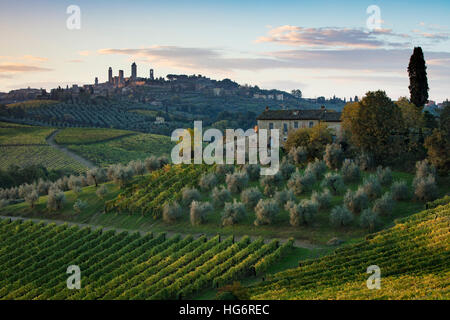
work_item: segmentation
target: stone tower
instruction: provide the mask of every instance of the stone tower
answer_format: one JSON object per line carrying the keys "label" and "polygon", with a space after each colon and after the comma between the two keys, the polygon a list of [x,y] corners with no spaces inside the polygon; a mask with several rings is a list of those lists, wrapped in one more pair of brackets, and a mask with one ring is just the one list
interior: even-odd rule
{"label": "stone tower", "polygon": [[154,70],[152,69],[150,69],[150,80],[154,80]]}
{"label": "stone tower", "polygon": [[137,76],[137,66],[135,62],[134,61],[131,67],[131,78],[132,80],[136,80]]}
{"label": "stone tower", "polygon": [[108,74],[108,81],[111,85],[113,82],[113,80],[112,69],[113,68],[109,67]]}

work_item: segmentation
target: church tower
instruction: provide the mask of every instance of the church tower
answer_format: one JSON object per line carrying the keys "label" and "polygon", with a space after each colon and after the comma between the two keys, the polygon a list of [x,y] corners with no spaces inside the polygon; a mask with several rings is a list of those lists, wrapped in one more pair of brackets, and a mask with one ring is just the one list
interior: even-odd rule
{"label": "church tower", "polygon": [[113,68],[109,67],[108,74],[108,81],[111,85],[113,82],[112,69]]}
{"label": "church tower", "polygon": [[132,80],[136,80],[137,76],[137,66],[135,62],[134,61],[131,67],[131,78]]}

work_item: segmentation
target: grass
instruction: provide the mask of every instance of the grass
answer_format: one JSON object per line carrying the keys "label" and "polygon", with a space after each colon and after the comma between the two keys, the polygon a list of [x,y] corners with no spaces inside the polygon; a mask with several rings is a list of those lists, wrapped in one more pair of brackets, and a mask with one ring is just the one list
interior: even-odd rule
{"label": "grass", "polygon": [[0,145],[21,145],[34,144],[47,145],[46,138],[55,130],[51,128],[39,127],[31,127],[13,126],[5,128],[0,125]]}
{"label": "grass", "polygon": [[[450,203],[418,213],[397,221],[393,227],[367,237],[365,240],[352,245],[348,245],[338,249],[332,254],[320,259],[304,261],[300,267],[284,271],[274,275],[264,282],[250,286],[249,291],[253,299],[413,299],[449,299],[449,286],[448,277],[450,273],[449,263],[450,231],[449,221],[450,215]],[[365,271],[369,265],[377,265],[381,271],[381,290],[369,290],[365,284],[369,276]]]}
{"label": "grass", "polygon": [[60,131],[55,137],[55,142],[59,144],[70,145],[78,145],[89,144],[93,143],[102,142],[106,140],[116,139],[124,136],[136,134],[133,132],[124,130],[110,129],[84,128],[67,128]]}
{"label": "grass", "polygon": [[76,172],[83,172],[87,169],[83,165],[65,154],[49,146],[43,146],[0,146],[0,169],[6,169],[12,165],[28,166],[29,165],[41,165],[49,169],[57,170],[62,169],[67,169]]}
{"label": "grass", "polygon": [[126,136],[119,137],[113,140],[95,143],[81,145],[79,144],[72,144],[68,146],[69,149],[100,166],[105,166],[117,163],[127,163],[132,160],[142,159],[153,156],[169,155],[173,146],[173,144],[167,136],[151,134],[135,134]]}
{"label": "grass", "polygon": [[[115,199],[121,191],[111,182],[108,186],[110,192],[104,201],[96,197],[94,187],[83,188],[83,192],[79,195],[80,199],[88,202],[88,209],[80,215],[73,214],[72,206],[77,198],[71,191],[66,193],[68,201],[59,213],[48,212],[45,206],[46,198],[41,198],[38,205],[33,210],[24,203],[14,205],[1,209],[4,214],[20,216],[48,218],[100,225],[132,230],[138,229],[147,231],[152,230],[158,232],[168,231],[174,233],[188,233],[195,234],[202,233],[211,235],[219,233],[225,235],[241,235],[261,236],[265,238],[286,238],[293,237],[298,240],[323,245],[332,238],[336,237],[349,243],[363,239],[369,232],[358,225],[357,218],[349,227],[336,229],[329,225],[329,210],[319,213],[316,222],[311,226],[292,227],[289,223],[289,217],[287,211],[281,210],[274,224],[269,226],[254,226],[253,222],[255,218],[254,212],[248,213],[246,219],[235,226],[221,227],[221,210],[217,209],[208,216],[208,220],[204,225],[194,226],[190,224],[188,211],[186,208],[180,221],[174,224],[167,224],[160,220],[154,220],[150,217],[137,214],[130,214],[114,212],[103,213],[105,201]],[[405,201],[397,202],[392,213],[389,217],[382,217],[382,224],[379,229],[392,226],[395,219],[405,217],[424,208],[423,202]],[[398,172],[393,172],[394,179],[404,179],[411,183],[412,175]],[[333,205],[341,204],[343,196],[335,196],[333,200]],[[447,183],[441,187],[441,194],[444,195],[450,191]],[[204,192],[203,200],[210,200],[209,195]],[[349,188],[356,189],[358,184],[352,184]],[[310,198],[310,193],[299,198]],[[136,178],[137,181],[142,178]]]}

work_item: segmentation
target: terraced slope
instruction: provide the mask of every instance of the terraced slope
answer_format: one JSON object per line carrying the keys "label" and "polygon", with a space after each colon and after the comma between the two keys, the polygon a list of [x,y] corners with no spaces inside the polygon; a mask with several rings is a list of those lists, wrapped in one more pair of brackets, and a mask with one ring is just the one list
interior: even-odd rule
{"label": "terraced slope", "polygon": [[[60,225],[14,221],[3,219],[0,223],[0,299],[174,299],[182,297],[189,297],[203,289],[220,286],[254,273],[256,265],[260,265],[265,258],[273,262],[280,248],[292,246],[292,240],[279,247],[277,240],[264,245],[263,239],[252,241],[246,236],[235,244],[232,237],[222,240],[217,236],[208,240],[204,236],[196,239],[191,236],[183,238],[176,236],[167,239],[164,234],[154,236],[150,234],[142,236],[138,233],[131,234],[126,232],[117,234],[113,231],[103,232],[86,228],[71,227]],[[66,282],[68,277],[66,271],[69,265],[78,265],[81,271],[81,290],[68,290]]]}
{"label": "terraced slope", "polygon": [[[277,274],[270,280],[250,289],[252,299],[450,299],[450,203],[427,210],[398,221],[394,227],[370,236],[363,242],[336,250],[334,254],[320,259],[303,262],[299,268]],[[365,284],[369,276],[366,271],[370,265],[378,265],[381,270],[381,290],[369,290]]]}

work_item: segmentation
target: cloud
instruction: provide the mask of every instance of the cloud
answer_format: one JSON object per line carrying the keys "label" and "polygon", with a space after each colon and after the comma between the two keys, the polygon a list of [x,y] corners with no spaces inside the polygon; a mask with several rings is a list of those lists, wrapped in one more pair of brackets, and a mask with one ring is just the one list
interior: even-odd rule
{"label": "cloud", "polygon": [[360,29],[344,28],[305,28],[297,26],[287,25],[271,28],[265,36],[260,37],[255,41],[260,43],[265,42],[276,43],[293,46],[316,48],[347,48],[372,49],[390,47],[399,47],[406,46],[406,43],[387,41],[387,37],[394,38],[407,38],[408,35],[395,33],[390,29],[379,29],[368,32]]}
{"label": "cloud", "polygon": [[52,71],[52,69],[35,66],[15,63],[16,64],[0,64],[0,73],[5,72],[17,73],[28,72],[37,72],[48,71]]}
{"label": "cloud", "polygon": [[79,51],[78,54],[82,56],[89,56],[90,55],[90,51],[86,50],[82,51]]}
{"label": "cloud", "polygon": [[74,60],[69,60],[66,62],[73,63],[83,63],[84,61],[80,59],[72,59]]}

